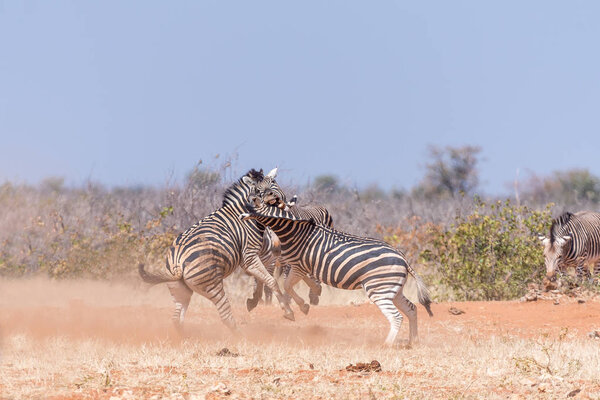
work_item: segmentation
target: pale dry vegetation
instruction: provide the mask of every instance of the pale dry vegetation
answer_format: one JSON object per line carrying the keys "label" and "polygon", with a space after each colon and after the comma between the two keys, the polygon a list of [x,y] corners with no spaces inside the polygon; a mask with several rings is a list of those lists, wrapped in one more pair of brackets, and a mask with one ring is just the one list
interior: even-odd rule
{"label": "pale dry vegetation", "polygon": [[[583,305],[568,297],[555,306],[550,300],[534,303],[503,302],[435,303],[431,320],[419,305],[420,344],[411,349],[381,347],[389,324],[362,291],[343,291],[325,287],[318,307],[312,307],[308,316],[296,311],[297,322],[284,321],[279,307],[262,305],[249,314],[244,305],[253,288],[253,280],[240,270],[225,280],[225,289],[233,305],[240,332],[233,334],[220,323],[214,305],[197,294],[192,299],[183,338],[174,332],[169,321],[173,306],[165,286],[146,287],[135,273],[138,262],[163,263],[166,248],[177,234],[220,206],[223,190],[239,176],[226,162],[222,168],[194,168],[184,183],[167,183],[161,187],[109,188],[90,183],[80,187],[65,187],[61,179],[49,179],[36,186],[6,183],[0,187],[0,207],[11,212],[0,213],[0,285],[0,398],[402,398],[565,398],[600,398],[600,340],[588,337],[588,333],[600,332],[598,284],[588,285],[590,296]],[[299,194],[301,204],[319,203],[328,207],[339,230],[379,238],[398,246],[426,280],[437,302],[455,299],[515,299],[526,293],[528,283],[538,281],[544,268],[536,231],[547,229],[550,217],[566,209],[593,209],[597,187],[578,176],[577,185],[547,186],[575,188],[575,194],[559,205],[545,205],[550,197],[524,192],[513,201],[473,197],[477,179],[472,173],[447,179],[433,162],[422,184],[410,191],[384,191],[374,186],[359,190],[326,175],[303,187],[282,186],[288,195]],[[345,371],[347,364],[379,360],[384,371],[363,373]],[[463,316],[448,314],[450,305],[467,310]],[[413,283],[409,279],[405,293],[415,302]],[[399,338],[406,340],[409,328],[404,323]],[[298,291],[306,299],[308,291],[303,285]],[[464,157],[472,169],[474,159]],[[230,354],[217,355],[225,347]]]}
{"label": "pale dry vegetation", "polygon": [[[448,314],[448,304],[434,304],[432,319],[419,309],[421,343],[413,348],[388,349],[381,346],[387,330],[387,322],[373,305],[354,298],[325,293],[322,299],[324,306],[314,307],[306,317],[298,313],[296,323],[283,320],[279,307],[262,305],[252,313],[247,313],[241,302],[248,294],[230,287],[239,328],[239,334],[232,334],[220,323],[213,305],[195,295],[188,314],[185,336],[181,339],[170,327],[171,302],[164,286],[149,288],[138,284],[33,280],[0,282],[0,325],[2,329],[0,392],[4,398],[245,398],[509,398],[558,398],[576,390],[582,391],[575,398],[598,398],[600,394],[600,340],[587,337],[588,329],[600,329],[599,321],[584,316],[600,312],[600,303],[592,300],[581,306],[574,300],[558,307],[548,304],[563,320],[547,319],[553,324],[545,324],[536,314],[543,312],[541,303],[494,303],[494,309],[484,310],[486,303],[452,303],[467,311],[462,317]],[[347,364],[379,360],[383,372],[346,372]],[[408,331],[405,323],[400,334],[405,343]],[[495,315],[512,322],[506,324],[487,316]],[[230,354],[216,355],[223,348],[230,349]]]}

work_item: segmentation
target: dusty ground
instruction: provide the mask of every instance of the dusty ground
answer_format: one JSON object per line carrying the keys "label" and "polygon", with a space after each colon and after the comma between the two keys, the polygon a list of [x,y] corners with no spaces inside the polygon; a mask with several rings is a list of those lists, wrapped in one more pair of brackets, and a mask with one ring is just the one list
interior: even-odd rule
{"label": "dusty ground", "polygon": [[[363,302],[360,296],[326,292],[321,300],[325,305],[312,308],[307,317],[296,311],[297,322],[284,321],[279,307],[262,305],[249,314],[242,305],[247,292],[238,290],[232,297],[240,332],[235,336],[222,326],[212,304],[195,296],[187,316],[185,337],[179,337],[170,326],[171,302],[165,287],[146,288],[142,286],[91,282],[54,282],[35,280],[31,281],[0,281],[0,398],[157,398],[189,399],[198,398],[543,398],[600,398],[600,339],[591,338],[588,333],[600,330],[600,300],[587,298],[583,304],[572,298],[561,298],[559,304],[547,300],[532,302],[482,302],[433,304],[433,319],[419,306],[419,328],[421,343],[410,350],[401,345],[392,350],[381,346],[388,329],[387,322],[374,305]],[[379,360],[382,372],[347,372],[346,365]],[[404,343],[409,333],[406,322],[400,335]],[[453,316],[448,310],[453,306],[465,313]],[[217,355],[225,347],[231,352]]]}

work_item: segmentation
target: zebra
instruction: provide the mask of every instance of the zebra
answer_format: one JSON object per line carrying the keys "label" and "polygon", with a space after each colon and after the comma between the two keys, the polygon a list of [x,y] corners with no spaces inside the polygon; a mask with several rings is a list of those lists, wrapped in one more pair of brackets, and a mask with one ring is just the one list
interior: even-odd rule
{"label": "zebra", "polygon": [[600,213],[583,211],[576,213],[566,212],[553,220],[549,233],[549,237],[539,236],[544,246],[544,251],[546,271],[546,277],[551,281],[556,279],[556,272],[575,266],[578,278],[590,277],[590,271],[585,269],[585,264],[590,263],[594,265],[594,274],[600,277]]}
{"label": "zebra", "polygon": [[419,301],[432,317],[430,296],[425,284],[408,263],[405,257],[399,250],[380,240],[352,235],[315,223],[314,219],[301,217],[298,209],[293,207],[288,210],[269,206],[256,197],[250,197],[247,206],[247,212],[240,215],[243,220],[252,219],[272,229],[282,242],[282,258],[294,267],[285,282],[284,289],[299,305],[303,300],[293,291],[293,285],[301,279],[303,275],[312,274],[326,284],[338,288],[350,290],[363,288],[371,301],[375,303],[390,323],[390,329],[384,344],[389,346],[393,345],[403,320],[399,308],[409,319],[409,345],[418,340],[416,307],[401,293],[409,272],[416,280]]}
{"label": "zebra", "polygon": [[[305,206],[301,208],[295,207],[297,201],[297,197],[295,194],[291,201],[287,203],[287,208],[294,208],[299,215],[303,218],[312,219],[318,223],[333,229],[333,218],[325,207],[313,205]],[[281,246],[279,239],[268,226],[265,231],[265,236],[263,239],[263,248],[270,250],[271,257],[265,265],[268,271],[277,279],[281,266],[280,264]],[[319,280],[309,275],[303,275],[302,280],[309,286],[310,290],[309,294],[310,304],[314,305],[318,305],[319,301],[319,297],[322,291]],[[262,294],[264,284],[255,278],[256,283],[255,290],[252,298],[247,299],[248,312],[255,308]],[[271,292],[269,288],[265,287],[264,290],[266,304],[270,303]],[[307,314],[309,310],[309,306],[303,303],[299,305],[302,312]],[[292,265],[286,264],[284,274],[287,278]],[[267,233],[273,234],[267,237]]]}
{"label": "zebra", "polygon": [[275,180],[277,169],[264,176],[262,170],[258,171],[252,169],[225,191],[221,207],[195,224],[177,237],[168,251],[165,267],[155,273],[147,272],[141,263],[137,269],[143,281],[154,284],[168,282],[168,287],[175,304],[175,309],[172,319],[177,329],[182,330],[185,313],[189,305],[193,292],[203,295],[214,303],[224,324],[235,331],[236,327],[229,302],[223,288],[223,279],[228,276],[240,265],[247,272],[266,284],[276,295],[287,319],[294,320],[293,312],[272,276],[268,273],[259,257],[264,230],[263,226],[254,222],[248,223],[239,220],[239,213],[245,210],[244,206],[251,191],[268,194],[268,202],[276,207],[285,202],[285,197]]}

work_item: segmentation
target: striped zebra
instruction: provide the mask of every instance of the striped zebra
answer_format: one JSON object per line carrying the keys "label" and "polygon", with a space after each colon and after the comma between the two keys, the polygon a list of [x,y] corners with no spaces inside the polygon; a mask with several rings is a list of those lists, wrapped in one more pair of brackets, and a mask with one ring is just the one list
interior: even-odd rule
{"label": "striped zebra", "polygon": [[586,263],[594,265],[594,274],[600,277],[600,213],[585,211],[576,213],[566,212],[553,220],[548,237],[540,236],[544,247],[546,273],[547,279],[556,280],[556,271],[563,271],[567,268],[575,267],[578,278],[590,277],[590,272],[585,267]]}
{"label": "striped zebra", "polygon": [[270,204],[278,205],[285,202],[285,196],[275,181],[277,169],[273,169],[266,177],[261,171],[251,170],[225,191],[222,206],[179,235],[174,241],[168,252],[165,266],[160,271],[153,273],[146,271],[142,263],[139,267],[139,273],[144,281],[154,284],[168,282],[168,287],[175,304],[175,311],[172,318],[177,328],[181,329],[193,291],[202,295],[215,303],[221,319],[228,327],[235,329],[235,321],[233,317],[230,304],[223,287],[223,279],[228,276],[239,266],[273,290],[282,308],[285,312],[284,317],[294,320],[293,313],[275,281],[265,268],[259,257],[265,227],[254,222],[249,223],[239,220],[239,213],[244,211],[248,196],[252,192],[266,193]]}
{"label": "striped zebra", "polygon": [[[333,218],[325,207],[312,205],[301,207],[296,207],[297,200],[297,196],[294,196],[291,201],[287,203],[287,207],[294,210],[300,217],[308,219],[312,219],[317,223],[333,229]],[[271,258],[265,265],[267,269],[276,279],[279,277],[281,265],[280,259],[281,251],[279,238],[273,232],[270,228],[266,228],[265,238],[263,242],[263,247],[270,249]],[[322,290],[319,280],[309,275],[303,275],[302,280],[309,286],[310,290],[309,294],[310,304],[314,305],[318,305],[320,295]],[[255,290],[252,297],[247,300],[248,312],[256,307],[262,295],[263,285],[259,280],[255,279],[256,283]],[[265,298],[265,303],[270,304],[271,290],[267,287],[264,288]],[[309,310],[309,306],[303,302],[299,305],[302,312],[307,314]],[[292,266],[286,263],[284,273],[287,278]],[[267,232],[273,234],[267,238]]]}
{"label": "striped zebra", "polygon": [[282,244],[282,258],[294,267],[285,282],[285,290],[299,304],[303,301],[293,290],[294,284],[307,274],[311,274],[326,284],[338,288],[350,290],[363,288],[371,301],[375,303],[390,323],[390,330],[385,341],[386,345],[393,345],[402,322],[401,310],[409,319],[409,344],[418,339],[416,307],[402,293],[408,272],[416,279],[419,301],[432,317],[429,293],[424,283],[407,262],[403,254],[385,242],[375,239],[360,237],[335,230],[315,223],[313,219],[302,218],[294,208],[287,210],[266,205],[257,198],[251,197],[247,206],[248,212],[239,215],[243,219],[253,219],[266,226],[270,227],[280,239]]}

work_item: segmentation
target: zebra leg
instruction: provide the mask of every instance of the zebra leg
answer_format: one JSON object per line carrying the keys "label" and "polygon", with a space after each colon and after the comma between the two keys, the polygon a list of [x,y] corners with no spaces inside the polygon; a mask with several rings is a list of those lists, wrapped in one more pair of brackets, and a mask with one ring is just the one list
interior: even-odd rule
{"label": "zebra leg", "polygon": [[418,336],[417,313],[416,306],[404,296],[402,292],[399,292],[393,300],[396,307],[400,310],[407,316],[409,323],[409,345],[418,342]]}
{"label": "zebra leg", "polygon": [[[263,286],[264,286],[262,282],[256,278],[254,278],[255,280],[255,289],[253,293],[253,297],[247,299],[247,309],[249,312],[253,310],[258,304],[259,301],[262,296],[263,290]],[[265,290],[265,296],[266,294],[266,288]]]}
{"label": "zebra leg", "polygon": [[319,305],[319,297],[321,294],[322,290],[321,286],[320,281],[313,277],[314,276],[304,275],[302,279],[308,285],[310,289],[309,293],[310,305]]}
{"label": "zebra leg", "polygon": [[[273,276],[275,280],[278,280],[281,274],[281,268],[278,257],[276,259],[273,264],[270,265],[267,269],[272,276]],[[271,305],[272,303],[272,295],[273,293],[270,288],[266,287],[264,287],[264,295],[265,299],[264,300],[266,305]]]}
{"label": "zebra leg", "polygon": [[305,274],[300,273],[296,272],[293,267],[290,272],[286,278],[284,284],[284,289],[287,294],[289,294],[299,307],[304,314],[308,314],[310,306],[304,302],[304,300],[295,292],[294,288],[295,284],[301,280]]}
{"label": "zebra leg", "polygon": [[209,284],[205,284],[202,288],[194,287],[194,290],[208,299],[215,305],[222,321],[225,325],[233,331],[237,331],[236,324],[232,312],[231,306],[224,290],[222,277],[219,279],[214,279]]}
{"label": "zebra leg", "polygon": [[172,320],[174,324],[176,329],[181,333],[182,331],[185,314],[190,302],[193,291],[185,284],[183,280],[179,280],[177,281],[169,282],[167,285],[173,300],[175,303],[175,310],[172,316]]}
{"label": "zebra leg", "polygon": [[272,296],[273,292],[267,287],[264,287],[264,301],[266,305],[271,305],[272,303]]}
{"label": "zebra leg", "polygon": [[374,299],[373,296],[369,296],[370,298],[380,310],[388,320],[390,324],[390,329],[385,341],[385,346],[393,346],[397,335],[401,326],[403,318],[394,303],[393,299],[389,298],[380,298]]}
{"label": "zebra leg", "polygon": [[265,268],[256,256],[251,262],[247,262],[246,265],[248,265],[247,272],[254,276],[261,281],[274,292],[277,299],[281,307],[284,311],[284,318],[294,321],[294,315],[289,305],[289,302],[286,301],[275,280],[269,273]]}
{"label": "zebra leg", "polygon": [[590,277],[590,272],[589,270],[584,263],[582,263],[577,265],[576,269],[576,273],[577,279],[582,282],[585,278],[589,279]]}

